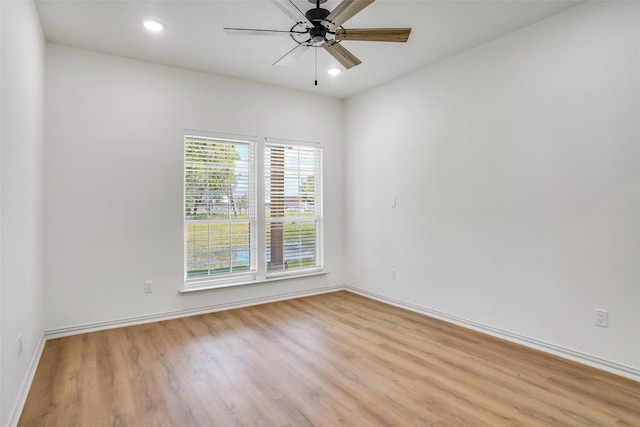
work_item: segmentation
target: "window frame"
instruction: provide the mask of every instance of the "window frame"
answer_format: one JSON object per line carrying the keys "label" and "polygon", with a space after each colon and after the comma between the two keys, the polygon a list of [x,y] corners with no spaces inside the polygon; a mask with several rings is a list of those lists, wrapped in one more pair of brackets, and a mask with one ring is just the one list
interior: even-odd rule
{"label": "window frame", "polygon": [[[323,195],[323,174],[324,146],[320,143],[282,139],[278,138],[267,137],[264,141],[263,152],[263,160],[264,166],[263,181],[266,185],[267,177],[267,161],[269,160],[266,153],[268,146],[295,147],[300,147],[317,151],[313,166],[314,172],[314,216],[284,217],[280,218],[266,217],[266,205],[263,211],[265,214],[263,225],[262,235],[265,236],[265,244],[264,248],[266,253],[266,233],[270,223],[291,223],[307,221],[311,220],[315,221],[315,239],[314,246],[316,261],[316,265],[311,267],[291,270],[275,271],[270,271],[265,268],[265,276],[267,279],[300,275],[323,271],[324,267],[324,244]],[[267,262],[266,254],[263,260],[266,268]],[[264,200],[266,200],[267,196],[265,187]],[[285,192],[284,196],[286,199],[287,195]]]}
{"label": "window frame", "polygon": [[[184,264],[182,293],[212,289],[255,284],[287,279],[327,274],[324,264],[324,241],[323,182],[324,144],[320,143],[265,137],[251,136],[185,129],[183,141],[183,240],[184,244],[183,251]],[[249,271],[225,274],[219,273],[193,277],[188,277],[187,258],[188,254],[186,205],[187,201],[186,149],[188,136],[244,142],[249,143],[253,154],[253,162],[248,169],[253,175],[250,197],[252,197],[253,214],[250,224],[250,253],[251,267]],[[266,231],[268,226],[266,202],[266,149],[269,144],[284,144],[290,146],[310,147],[319,150],[319,161],[315,175],[321,179],[314,179],[315,198],[320,202],[315,206],[314,217],[303,217],[303,219],[313,218],[316,222],[316,235],[315,239],[316,265],[309,268],[271,272],[267,271]]]}
{"label": "window frame", "polygon": [[[184,133],[183,144],[183,203],[182,207],[183,225],[183,255],[184,261],[183,270],[184,288],[214,287],[255,280],[259,263],[257,253],[257,244],[258,226],[256,202],[257,198],[256,179],[256,147],[258,138],[254,136],[236,135],[187,129]],[[247,193],[248,199],[247,218],[207,219],[189,220],[186,214],[188,193],[187,172],[187,150],[188,138],[209,140],[227,144],[235,143],[248,147],[248,166],[244,169],[248,174]],[[199,224],[231,224],[236,223],[247,223],[249,227],[249,269],[235,272],[206,274],[194,276],[189,276],[188,257],[189,257],[188,226]]]}

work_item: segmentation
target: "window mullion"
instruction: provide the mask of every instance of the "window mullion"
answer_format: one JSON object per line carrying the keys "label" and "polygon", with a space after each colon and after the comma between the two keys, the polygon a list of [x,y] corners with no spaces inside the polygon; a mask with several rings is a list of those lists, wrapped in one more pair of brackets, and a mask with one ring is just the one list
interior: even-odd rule
{"label": "window mullion", "polygon": [[264,162],[257,159],[265,159],[265,148],[264,144],[257,144],[255,154],[256,161],[255,164],[256,177],[255,184],[255,193],[260,196],[256,198],[256,219],[255,217],[256,227],[255,232],[252,237],[256,239],[255,254],[257,262],[257,280],[264,280],[266,277],[266,265],[264,260],[266,260],[266,227],[269,225],[266,223],[265,202],[265,166]]}

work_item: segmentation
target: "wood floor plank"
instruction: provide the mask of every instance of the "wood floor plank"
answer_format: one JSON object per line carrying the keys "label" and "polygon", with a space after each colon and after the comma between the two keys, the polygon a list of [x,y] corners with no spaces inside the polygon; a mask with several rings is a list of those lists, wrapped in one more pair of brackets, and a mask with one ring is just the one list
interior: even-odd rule
{"label": "wood floor plank", "polygon": [[46,426],[207,426],[273,426],[278,427],[331,426],[640,426],[640,383],[633,381],[380,302],[346,291],[69,337],[47,341],[19,423],[23,427]]}

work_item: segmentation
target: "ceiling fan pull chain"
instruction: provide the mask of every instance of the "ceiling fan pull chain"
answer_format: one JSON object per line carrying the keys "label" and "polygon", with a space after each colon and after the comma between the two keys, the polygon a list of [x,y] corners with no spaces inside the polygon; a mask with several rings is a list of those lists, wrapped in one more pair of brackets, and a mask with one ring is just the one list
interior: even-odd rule
{"label": "ceiling fan pull chain", "polygon": [[317,77],[317,48],[314,49],[315,57],[315,86],[319,85],[318,84]]}

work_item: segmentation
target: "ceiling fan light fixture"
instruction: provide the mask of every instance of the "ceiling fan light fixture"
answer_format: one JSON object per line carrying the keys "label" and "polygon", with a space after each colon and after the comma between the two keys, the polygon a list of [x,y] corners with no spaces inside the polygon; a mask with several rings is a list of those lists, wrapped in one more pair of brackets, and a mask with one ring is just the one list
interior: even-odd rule
{"label": "ceiling fan light fixture", "polygon": [[320,43],[325,41],[326,34],[326,30],[324,28],[320,27],[316,27],[311,29],[309,35],[311,36],[311,40],[315,43]]}
{"label": "ceiling fan light fixture", "polygon": [[143,26],[148,30],[152,32],[160,32],[164,30],[164,25],[161,23],[157,21],[153,20],[146,20],[143,22]]}
{"label": "ceiling fan light fixture", "polygon": [[341,72],[342,71],[338,68],[335,68],[335,67],[327,70],[327,73],[333,76],[336,76],[340,74]]}

